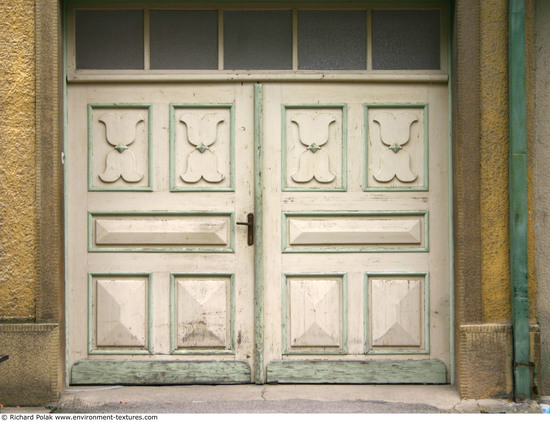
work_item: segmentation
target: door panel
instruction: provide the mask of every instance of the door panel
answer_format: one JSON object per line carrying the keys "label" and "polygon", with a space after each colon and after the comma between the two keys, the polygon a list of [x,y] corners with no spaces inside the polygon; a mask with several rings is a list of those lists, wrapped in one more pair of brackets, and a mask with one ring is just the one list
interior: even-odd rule
{"label": "door panel", "polygon": [[69,86],[68,109],[67,191],[69,342],[69,365],[72,369],[71,383],[153,383],[250,382],[253,362],[253,248],[247,245],[246,229],[235,225],[253,210],[253,86],[233,84],[159,85],[75,85]]}
{"label": "door panel", "polygon": [[[450,349],[449,302],[450,295],[448,126],[447,87],[443,83],[276,83],[162,84],[70,84],[68,92],[67,209],[68,254],[69,362],[72,383],[170,384],[247,382],[440,383],[449,382]],[[247,214],[259,209],[263,223],[255,238],[263,245],[257,258],[248,241]],[[256,134],[263,157],[263,168],[254,169],[254,138]],[[254,204],[255,183],[261,180],[262,202]],[[262,298],[254,296],[255,285],[263,288]],[[259,121],[263,118],[263,133],[254,133]],[[255,264],[264,272],[254,281]],[[263,326],[254,319],[263,309]],[[255,353],[264,361],[254,362]]]}
{"label": "door panel", "polygon": [[382,382],[448,382],[446,371],[449,366],[449,225],[447,91],[446,85],[398,84],[264,83],[264,175],[264,223],[265,355],[268,382],[380,382],[379,371],[392,359],[398,369]]}

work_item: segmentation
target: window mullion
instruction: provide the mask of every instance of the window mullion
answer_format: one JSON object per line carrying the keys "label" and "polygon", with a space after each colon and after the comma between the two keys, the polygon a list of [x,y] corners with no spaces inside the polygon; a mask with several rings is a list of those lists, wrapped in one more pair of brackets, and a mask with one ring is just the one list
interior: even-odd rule
{"label": "window mullion", "polygon": [[292,66],[292,70],[294,71],[298,70],[298,13],[297,9],[293,9],[292,12]]}
{"label": "window mullion", "polygon": [[218,12],[218,70],[224,70],[224,11],[220,9]]}
{"label": "window mullion", "polygon": [[144,11],[144,29],[143,33],[144,37],[144,70],[150,70],[150,8],[145,8]]}
{"label": "window mullion", "polygon": [[366,70],[372,70],[372,9],[369,7],[366,11],[366,37],[367,41],[366,50],[366,66],[367,64]]}

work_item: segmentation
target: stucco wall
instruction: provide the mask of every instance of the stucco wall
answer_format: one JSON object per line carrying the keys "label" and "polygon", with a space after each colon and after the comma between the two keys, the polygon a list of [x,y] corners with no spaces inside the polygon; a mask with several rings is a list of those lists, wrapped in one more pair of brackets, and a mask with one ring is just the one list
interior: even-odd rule
{"label": "stucco wall", "polygon": [[[508,88],[508,2],[501,0],[485,0],[481,2],[481,34],[480,51],[481,67],[480,71],[481,99],[481,198],[480,203],[482,239],[482,308],[483,322],[492,323],[511,322],[509,239],[509,167]],[[531,302],[530,313],[531,322],[535,322],[535,290],[534,245],[533,194],[532,171],[528,168],[529,226],[529,258],[528,269],[531,282],[529,292]],[[527,74],[527,108],[528,116],[532,116],[533,108],[532,72],[533,46],[533,1],[526,0],[526,52],[528,69]],[[527,127],[529,144],[532,140],[533,118],[528,118]],[[528,147],[528,167],[532,165],[532,148]]]}
{"label": "stucco wall", "polygon": [[61,141],[58,105],[61,96],[57,65],[61,43],[58,0],[0,0],[0,299],[0,353],[9,355],[9,359],[0,364],[0,403],[7,405],[41,405],[56,400],[63,383],[64,348],[60,341],[64,334],[61,318],[63,273],[61,264],[63,232],[61,228],[62,192],[62,181],[59,162]]}
{"label": "stucco wall", "polygon": [[541,331],[541,394],[550,395],[550,171],[548,165],[550,161],[550,101],[550,25],[550,2],[546,0],[536,0],[535,24],[536,30],[535,41],[536,63],[536,115],[534,164],[535,176],[536,235],[536,246],[535,251],[537,278],[537,316]]}
{"label": "stucco wall", "polygon": [[500,0],[485,0],[481,2],[481,41],[480,50],[481,67],[480,71],[481,97],[481,197],[480,202],[482,239],[481,240],[482,258],[481,262],[482,276],[482,314],[483,322],[508,322],[510,318],[510,294],[508,246],[509,242],[508,171],[508,67],[507,55],[508,43],[507,19],[508,15],[508,2]]}
{"label": "stucco wall", "polygon": [[35,83],[34,2],[29,0],[0,1],[0,142],[1,148],[0,161],[0,238],[0,320],[21,321],[35,319],[35,293],[36,271],[35,267],[37,248],[35,213]]}
{"label": "stucco wall", "polygon": [[[455,47],[453,98],[455,102],[453,112],[455,244],[456,334],[457,377],[461,394],[466,398],[507,397],[513,393],[512,335],[510,273],[509,196],[508,9],[508,0],[458,0],[456,4]],[[526,0],[527,96],[528,166],[532,165],[533,113],[533,82],[532,77],[534,0]],[[528,168],[528,234],[530,322],[536,322],[535,304],[534,225],[533,213],[534,207],[533,172]],[[538,339],[537,326],[531,326],[532,345],[536,346]],[[532,347],[532,361],[536,361],[536,347]]]}

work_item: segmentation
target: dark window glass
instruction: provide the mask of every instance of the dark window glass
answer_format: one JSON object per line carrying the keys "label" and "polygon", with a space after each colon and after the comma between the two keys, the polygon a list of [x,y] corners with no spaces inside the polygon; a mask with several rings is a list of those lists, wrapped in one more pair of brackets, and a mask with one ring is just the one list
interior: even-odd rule
{"label": "dark window glass", "polygon": [[76,67],[80,69],[144,69],[144,58],[143,11],[139,10],[76,10],[76,41]]}
{"label": "dark window glass", "polygon": [[349,70],[366,69],[366,16],[364,11],[300,11],[298,15],[298,68],[310,70]]}
{"label": "dark window glass", "polygon": [[440,12],[436,10],[374,10],[372,14],[372,53],[373,69],[394,70],[417,70],[440,69]]}
{"label": "dark window glass", "polygon": [[150,14],[150,69],[218,69],[218,26],[217,11],[152,10]]}
{"label": "dark window glass", "polygon": [[290,11],[226,11],[224,15],[224,68],[233,70],[238,69],[273,69],[277,70],[292,69],[292,16]]}

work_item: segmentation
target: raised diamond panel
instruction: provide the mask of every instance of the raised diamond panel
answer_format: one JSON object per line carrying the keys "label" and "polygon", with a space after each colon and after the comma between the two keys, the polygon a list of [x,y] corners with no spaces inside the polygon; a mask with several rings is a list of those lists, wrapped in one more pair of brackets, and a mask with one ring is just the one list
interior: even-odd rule
{"label": "raised diamond panel", "polygon": [[286,311],[287,347],[288,352],[324,353],[328,351],[341,351],[344,347],[344,317],[343,312],[344,290],[344,276],[288,276],[286,280],[286,295],[287,307]]}
{"label": "raised diamond panel", "polygon": [[107,351],[114,349],[148,349],[148,334],[149,280],[147,276],[115,275],[111,276],[92,276],[92,334],[93,342],[92,351],[97,350]]}
{"label": "raised diamond panel", "polygon": [[175,288],[174,298],[175,302],[174,328],[175,332],[175,340],[174,345],[176,350],[202,350],[207,349],[228,350],[232,348],[231,276],[176,276],[174,280]]}
{"label": "raised diamond panel", "polygon": [[368,277],[369,284],[368,319],[370,328],[369,333],[369,343],[372,350],[384,350],[415,349],[419,351],[425,347],[425,313],[426,307],[424,291],[425,287],[425,275],[414,275],[373,275]]}

